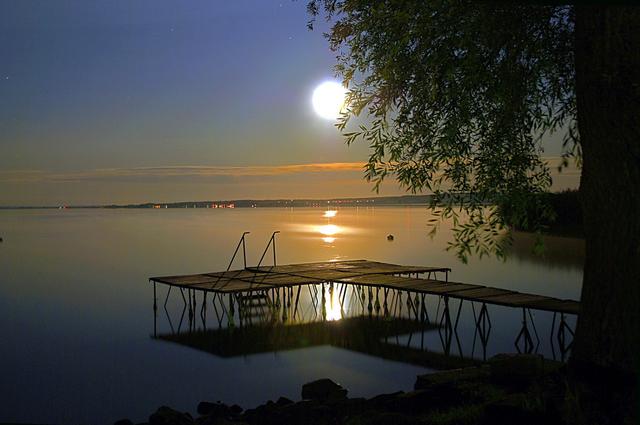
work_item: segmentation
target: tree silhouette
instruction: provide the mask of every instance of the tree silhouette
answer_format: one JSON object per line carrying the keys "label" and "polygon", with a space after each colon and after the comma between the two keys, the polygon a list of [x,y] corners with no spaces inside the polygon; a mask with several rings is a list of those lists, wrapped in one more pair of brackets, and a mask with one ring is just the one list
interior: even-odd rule
{"label": "tree silhouette", "polygon": [[[349,89],[349,108],[337,124],[349,144],[362,140],[372,147],[364,175],[377,186],[387,176],[392,175],[409,190],[433,192],[441,216],[455,218],[462,211],[468,218],[457,223],[454,245],[462,256],[472,252],[501,251],[494,235],[507,222],[498,209],[486,205],[508,205],[510,222],[522,220],[551,185],[548,166],[543,159],[542,138],[557,130],[564,134],[564,160],[577,160],[582,168],[580,196],[583,211],[586,255],[580,313],[572,358],[573,365],[637,374],[640,345],[640,143],[640,8],[592,4],[571,6],[453,1],[391,0],[373,2],[362,0],[315,0],[308,3],[311,27],[319,14],[333,22],[327,38],[337,57],[336,71]],[[542,217],[548,213],[545,203],[533,207]]]}

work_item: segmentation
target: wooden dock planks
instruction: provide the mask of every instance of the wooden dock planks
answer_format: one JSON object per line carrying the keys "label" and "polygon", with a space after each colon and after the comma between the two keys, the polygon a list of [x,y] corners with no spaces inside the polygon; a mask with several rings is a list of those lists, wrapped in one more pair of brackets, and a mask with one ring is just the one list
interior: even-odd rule
{"label": "wooden dock planks", "polygon": [[563,300],[545,296],[522,293],[510,290],[471,284],[413,277],[414,274],[427,274],[449,272],[449,268],[433,267],[407,266],[364,260],[305,263],[255,268],[248,267],[247,269],[179,276],[151,277],[150,281],[188,289],[225,293],[251,292],[275,288],[317,284],[330,282],[398,290],[435,295],[464,300],[511,307],[526,308],[569,314],[579,314],[580,302],[572,300]]}

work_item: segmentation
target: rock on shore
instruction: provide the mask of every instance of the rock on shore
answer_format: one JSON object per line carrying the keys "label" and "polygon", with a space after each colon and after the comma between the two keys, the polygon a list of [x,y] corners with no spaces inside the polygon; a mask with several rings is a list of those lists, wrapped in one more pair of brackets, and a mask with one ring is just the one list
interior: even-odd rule
{"label": "rock on shore", "polygon": [[[544,362],[540,356],[502,355],[493,358],[486,365],[429,374],[418,377],[413,391],[384,394],[368,399],[347,397],[347,390],[329,379],[323,379],[305,384],[301,390],[302,400],[298,402],[282,397],[245,411],[237,405],[229,406],[220,402],[201,402],[197,409],[199,417],[193,418],[190,414],[177,411],[165,406],[160,407],[148,419],[148,425],[226,425],[235,424],[258,425],[281,425],[294,424],[315,425],[336,424],[355,425],[408,424],[413,423],[436,424],[515,424],[522,425],[543,423],[547,424],[560,423],[562,398],[562,374],[558,372],[560,365]],[[115,425],[132,425],[130,420],[117,421]]]}

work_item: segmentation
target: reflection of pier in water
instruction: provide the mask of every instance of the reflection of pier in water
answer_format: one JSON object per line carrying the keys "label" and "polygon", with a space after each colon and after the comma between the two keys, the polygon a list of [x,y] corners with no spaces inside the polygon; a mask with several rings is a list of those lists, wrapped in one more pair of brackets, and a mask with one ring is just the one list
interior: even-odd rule
{"label": "reflection of pier in water", "polygon": [[[257,334],[263,332],[265,345],[278,327],[289,333],[308,332],[308,341],[323,341],[346,348],[347,339],[359,341],[357,336],[349,336],[350,329],[373,336],[365,345],[356,343],[350,348],[387,358],[391,351],[397,360],[418,357],[416,351],[422,352],[422,359],[429,357],[433,367],[444,366],[434,353],[414,346],[416,337],[424,341],[425,333],[436,330],[445,356],[464,357],[458,329],[463,304],[471,306],[474,322],[474,332],[470,358],[475,357],[476,343],[480,348],[479,358],[485,359],[492,325],[488,306],[495,305],[522,309],[522,325],[514,339],[515,348],[520,352],[538,352],[540,339],[531,310],[550,311],[553,315],[549,338],[554,359],[556,343],[559,349],[560,359],[564,360],[571,347],[573,332],[567,322],[566,315],[578,315],[579,302],[483,286],[448,282],[449,268],[404,266],[362,260],[297,264],[276,266],[275,232],[256,267],[246,267],[240,270],[229,270],[241,245],[244,253],[244,236],[240,241],[226,271],[183,276],[154,277],[150,279],[154,285],[154,335],[157,335],[157,283],[169,286],[163,306],[173,334],[164,334],[162,338],[221,353],[228,348],[211,345],[228,344],[245,348],[245,354],[253,351],[248,346],[261,340]],[[179,319],[170,315],[167,306],[173,288],[178,290],[183,303]],[[273,250],[273,266],[260,266],[270,246]],[[393,334],[384,333],[395,328],[380,323],[397,323]],[[429,306],[428,299],[437,299],[437,306]],[[341,324],[326,323],[340,318]],[[410,362],[426,365],[423,360],[415,360]],[[242,342],[243,334],[253,336]],[[387,343],[393,335],[396,343]],[[444,276],[444,280],[436,280],[437,275]],[[318,333],[316,338],[311,336],[312,331]],[[216,329],[209,329],[212,321]]]}
{"label": "reflection of pier in water", "polygon": [[[435,331],[435,326],[409,319],[378,319],[364,316],[347,318],[336,321],[321,321],[291,324],[276,323],[270,324],[263,324],[241,327],[210,329],[163,334],[156,338],[173,342],[208,352],[220,357],[232,357],[271,352],[276,352],[327,345],[345,349],[389,360],[403,362],[428,367],[443,368],[458,367],[475,363],[473,359],[450,356],[411,345],[411,337],[424,338],[424,332]],[[402,343],[398,335],[410,335],[409,343]]]}

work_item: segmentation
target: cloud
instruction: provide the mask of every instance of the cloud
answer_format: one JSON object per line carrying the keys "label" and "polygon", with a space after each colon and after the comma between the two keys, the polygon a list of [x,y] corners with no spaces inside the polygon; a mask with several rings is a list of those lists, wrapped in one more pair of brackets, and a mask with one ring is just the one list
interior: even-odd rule
{"label": "cloud", "polygon": [[360,162],[350,162],[346,163],[329,163],[295,164],[271,166],[196,166],[192,165],[121,168],[108,168],[69,172],[48,172],[40,170],[28,170],[0,171],[0,182],[7,183],[63,182],[78,182],[83,181],[132,179],[179,178],[211,178],[229,178],[240,177],[279,176],[306,173],[328,173],[350,171],[362,171],[365,164]]}
{"label": "cloud", "polygon": [[[366,164],[361,162],[335,162],[328,163],[294,164],[270,166],[211,166],[189,165],[121,168],[105,168],[89,170],[64,172],[51,172],[40,170],[26,170],[0,171],[0,183],[57,183],[95,181],[148,181],[160,179],[169,179],[175,181],[189,179],[205,179],[209,181],[224,182],[231,182],[238,178],[253,178],[284,176],[308,173],[318,174],[325,173],[350,172],[361,172]],[[559,173],[557,169],[561,162],[561,157],[545,157],[553,177],[579,177],[581,170],[571,163]]]}

